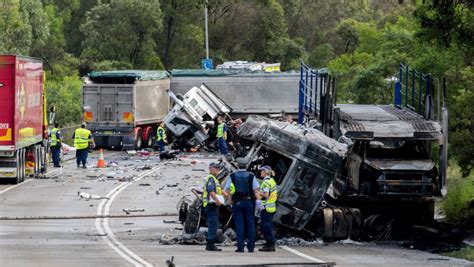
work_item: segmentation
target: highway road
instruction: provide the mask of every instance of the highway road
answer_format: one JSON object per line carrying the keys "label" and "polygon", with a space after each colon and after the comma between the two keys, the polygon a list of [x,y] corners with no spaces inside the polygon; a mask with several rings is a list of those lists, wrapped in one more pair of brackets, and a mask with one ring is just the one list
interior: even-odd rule
{"label": "highway road", "polygon": [[[178,160],[160,161],[154,154],[141,156],[128,154],[124,152],[111,151],[105,153],[105,161],[113,166],[102,169],[93,168],[77,169],[74,161],[65,161],[62,169],[49,169],[45,179],[30,179],[19,185],[0,184],[0,266],[167,266],[165,261],[173,259],[175,266],[306,266],[316,265],[327,266],[335,264],[339,266],[473,266],[472,262],[405,248],[392,244],[382,244],[346,241],[326,244],[318,241],[308,246],[280,245],[275,253],[254,252],[235,254],[233,245],[223,246],[223,252],[206,252],[203,245],[160,244],[162,237],[179,236],[182,225],[172,222],[177,220],[177,203],[184,195],[193,198],[190,188],[201,187],[209,162],[217,159],[216,155],[200,153],[182,154]],[[95,152],[89,157],[89,164],[95,165],[99,155]],[[124,210],[130,210],[128,215]]]}

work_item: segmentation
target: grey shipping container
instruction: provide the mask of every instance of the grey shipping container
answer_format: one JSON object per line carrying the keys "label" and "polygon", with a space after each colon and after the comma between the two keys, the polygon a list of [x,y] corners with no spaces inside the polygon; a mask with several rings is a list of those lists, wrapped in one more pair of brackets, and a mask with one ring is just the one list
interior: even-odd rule
{"label": "grey shipping container", "polygon": [[263,115],[279,113],[283,110],[287,113],[294,114],[298,113],[298,99],[299,73],[242,73],[227,75],[211,76],[173,71],[173,75],[170,86],[173,93],[183,95],[191,88],[205,83],[216,95],[232,108],[232,114],[238,116],[246,116],[252,114],[259,114]]}

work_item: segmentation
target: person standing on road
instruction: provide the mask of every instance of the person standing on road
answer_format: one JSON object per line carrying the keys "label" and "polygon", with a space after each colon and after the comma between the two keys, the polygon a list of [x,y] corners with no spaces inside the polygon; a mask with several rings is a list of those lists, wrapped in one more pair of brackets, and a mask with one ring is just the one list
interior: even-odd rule
{"label": "person standing on road", "polygon": [[167,139],[166,132],[164,126],[164,122],[161,122],[158,127],[157,130],[157,135],[156,139],[158,143],[160,153],[165,152],[165,146],[167,143]]}
{"label": "person standing on road", "polygon": [[260,213],[261,225],[261,230],[265,238],[266,242],[263,248],[258,251],[271,252],[275,251],[275,237],[273,231],[273,215],[275,214],[276,210],[277,192],[276,183],[272,176],[274,176],[274,172],[270,166],[265,165],[258,169],[261,171],[261,177],[264,177],[259,192],[262,204],[264,208]]}
{"label": "person standing on road", "polygon": [[62,144],[61,137],[61,133],[59,129],[59,123],[55,122],[57,123],[54,123],[54,127],[49,134],[50,141],[51,141],[50,145],[51,153],[52,158],[54,167],[61,167],[60,164],[60,152]]}
{"label": "person standing on road", "polygon": [[216,138],[217,136],[217,142],[219,151],[222,155],[227,156],[228,152],[228,149],[226,141],[227,137],[227,126],[226,126],[224,118],[221,116],[220,115],[217,119],[218,124],[217,129],[217,133]]}
{"label": "person standing on road", "polygon": [[247,246],[248,252],[253,252],[255,245],[255,208],[254,204],[258,191],[259,186],[254,174],[245,170],[249,160],[245,158],[240,157],[236,159],[239,169],[230,175],[224,188],[231,198],[232,206],[232,213],[236,231],[237,247],[236,252],[244,252],[245,241],[245,235],[247,238]]}
{"label": "person standing on road", "polygon": [[220,164],[216,162],[212,162],[209,166],[209,175],[206,177],[202,196],[203,206],[206,213],[208,229],[206,250],[211,251],[220,251],[222,250],[215,245],[218,227],[219,225],[219,207],[224,204],[224,199],[219,181],[216,177],[220,171]]}
{"label": "person standing on road", "polygon": [[76,157],[77,167],[79,168],[82,162],[82,168],[87,168],[86,165],[88,154],[89,148],[89,144],[92,143],[93,147],[95,147],[95,143],[90,130],[86,129],[87,125],[84,121],[81,125],[81,128],[76,129],[73,135],[74,145],[76,149]]}

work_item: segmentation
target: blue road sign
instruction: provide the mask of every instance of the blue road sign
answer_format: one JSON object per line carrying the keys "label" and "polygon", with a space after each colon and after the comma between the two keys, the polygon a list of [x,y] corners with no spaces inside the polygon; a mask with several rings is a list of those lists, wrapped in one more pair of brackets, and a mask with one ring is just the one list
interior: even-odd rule
{"label": "blue road sign", "polygon": [[209,58],[210,59],[202,59],[202,69],[204,69],[208,70],[213,69],[213,60]]}

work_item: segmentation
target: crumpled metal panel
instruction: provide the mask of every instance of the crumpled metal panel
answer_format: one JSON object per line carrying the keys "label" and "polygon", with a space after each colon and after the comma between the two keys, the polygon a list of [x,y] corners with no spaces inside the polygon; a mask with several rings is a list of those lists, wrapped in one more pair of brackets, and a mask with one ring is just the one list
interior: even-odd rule
{"label": "crumpled metal panel", "polygon": [[296,230],[302,230],[318,208],[331,183],[342,171],[344,158],[347,152],[347,146],[328,137],[318,130],[311,128],[305,128],[281,122],[258,116],[250,116],[245,123],[240,126],[238,132],[239,136],[253,141],[260,145],[277,152],[292,159],[294,162],[278,186],[279,197],[277,211],[274,217],[274,222]]}

